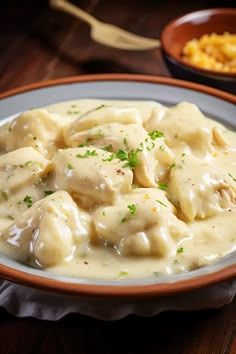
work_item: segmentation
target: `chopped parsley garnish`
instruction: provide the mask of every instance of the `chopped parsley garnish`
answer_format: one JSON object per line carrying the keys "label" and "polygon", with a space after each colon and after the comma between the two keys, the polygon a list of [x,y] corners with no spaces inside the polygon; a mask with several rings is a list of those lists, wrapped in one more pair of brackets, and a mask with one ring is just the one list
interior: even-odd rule
{"label": "chopped parsley garnish", "polygon": [[67,166],[68,169],[73,169],[74,168],[72,164],[68,163]]}
{"label": "chopped parsley garnish", "polygon": [[131,169],[135,168],[136,165],[140,164],[140,162],[137,155],[140,150],[138,150],[140,149],[127,151],[123,149],[119,149],[117,153],[110,154],[112,155],[106,159],[103,159],[103,161],[107,161],[109,162],[116,158],[117,158],[121,161],[127,162],[121,167],[130,167]]}
{"label": "chopped parsley garnish", "polygon": [[235,177],[234,178],[232,174],[228,173],[228,174],[233,180],[234,181],[236,182],[236,178]]}
{"label": "chopped parsley garnish", "polygon": [[103,104],[100,105],[95,108],[96,111],[101,109],[105,107],[105,105]]}
{"label": "chopped parsley garnish", "polygon": [[160,200],[156,200],[159,204],[165,207],[167,207],[167,205],[161,201]]}
{"label": "chopped parsley garnish", "polygon": [[119,276],[118,274],[118,278],[128,275],[128,272],[126,271],[120,271]]}
{"label": "chopped parsley garnish", "polygon": [[162,132],[155,130],[152,131],[148,133],[148,134],[152,140],[154,140],[161,137],[164,137],[164,134]]}
{"label": "chopped parsley garnish", "polygon": [[165,150],[165,146],[164,145],[160,145],[159,149],[163,151]]}
{"label": "chopped parsley garnish", "polygon": [[98,129],[97,134],[97,135],[103,137],[104,136],[104,132],[100,129]]}
{"label": "chopped parsley garnish", "polygon": [[140,188],[139,185],[133,184],[132,185],[132,189],[135,189]]}
{"label": "chopped parsley garnish", "polygon": [[91,138],[87,138],[86,141],[78,145],[78,147],[83,147],[88,145],[92,140]]}
{"label": "chopped parsley garnish", "polygon": [[130,216],[134,217],[136,213],[137,209],[137,206],[135,204],[131,204],[126,207],[130,210]]}
{"label": "chopped parsley garnish", "polygon": [[127,218],[125,217],[124,216],[121,220],[121,223],[124,223],[125,222]]}
{"label": "chopped parsley garnish", "polygon": [[174,168],[176,165],[175,163],[174,163],[170,165],[170,169]]}
{"label": "chopped parsley garnish", "polygon": [[79,152],[76,156],[76,157],[81,158],[87,158],[91,156],[96,156],[98,155],[96,151],[97,150],[88,150],[84,153],[86,154],[79,154]]}
{"label": "chopped parsley garnish", "polygon": [[47,196],[52,194],[55,192],[52,190],[45,190],[43,191],[45,196]]}
{"label": "chopped parsley garnish", "polygon": [[166,190],[168,187],[168,182],[160,182],[162,183],[158,183],[158,188],[162,190]]}
{"label": "chopped parsley garnish", "polygon": [[80,111],[76,111],[68,110],[66,113],[70,115],[76,114],[80,114],[81,112]]}
{"label": "chopped parsley garnish", "polygon": [[116,157],[122,161],[128,160],[129,156],[128,158],[128,152],[124,150],[121,149],[120,148],[116,154]]}
{"label": "chopped parsley garnish", "polygon": [[33,203],[32,201],[32,197],[27,194],[21,202],[21,200],[17,203],[19,206],[22,202],[26,203],[27,207],[29,208],[31,207]]}
{"label": "chopped parsley garnish", "polygon": [[177,254],[180,254],[184,252],[184,251],[183,247],[179,247],[177,250]]}
{"label": "chopped parsley garnish", "polygon": [[112,144],[110,144],[108,145],[103,147],[102,149],[105,151],[110,151],[112,148]]}
{"label": "chopped parsley garnish", "polygon": [[137,155],[138,153],[137,149],[136,151],[134,150],[130,150],[128,154],[128,162],[123,165],[122,167],[131,167],[129,168],[134,169],[139,163],[140,165],[140,162]]}

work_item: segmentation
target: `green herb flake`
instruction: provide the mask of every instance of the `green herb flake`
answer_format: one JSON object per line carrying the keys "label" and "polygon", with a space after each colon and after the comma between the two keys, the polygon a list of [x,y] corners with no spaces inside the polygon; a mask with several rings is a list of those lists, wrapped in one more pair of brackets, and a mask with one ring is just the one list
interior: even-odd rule
{"label": "green herb flake", "polygon": [[102,150],[106,151],[110,151],[112,148],[112,144],[110,144],[108,145],[103,147]]}
{"label": "green herb flake", "polygon": [[79,154],[79,152],[76,156],[76,157],[81,158],[87,158],[91,156],[96,156],[98,155],[96,151],[97,150],[88,150],[84,153],[86,154]]}
{"label": "green herb flake", "polygon": [[128,272],[126,271],[120,271],[119,276],[118,274],[118,278],[124,277],[124,276],[128,275]]}
{"label": "green herb flake", "polygon": [[161,201],[160,200],[156,200],[159,204],[165,207],[167,207],[167,205]]}
{"label": "green herb flake", "polygon": [[103,137],[104,136],[104,132],[100,129],[98,129],[97,134],[97,135]]}
{"label": "green herb flake", "polygon": [[66,112],[68,115],[72,115],[77,114],[75,115],[82,113],[79,111],[75,111],[69,110]]}
{"label": "green herb flake", "polygon": [[[32,197],[27,194],[24,198],[23,200],[24,204],[25,202],[28,208],[29,208],[33,205],[32,198]],[[20,205],[22,202],[23,201],[20,201],[16,204]]]}
{"label": "green herb flake", "polygon": [[164,145],[160,145],[159,148],[161,151],[164,151],[166,147]]}
{"label": "green herb flake", "polygon": [[116,157],[122,161],[128,160],[129,156],[128,157],[128,152],[122,149],[119,149],[117,153],[116,152]]}
{"label": "green herb flake", "polygon": [[137,206],[135,204],[131,204],[126,207],[130,210],[130,216],[134,217],[136,213],[137,209]]}
{"label": "green herb flake", "polygon": [[233,180],[234,181],[236,182],[236,178],[234,177],[233,176],[231,173],[228,173],[228,174]]}
{"label": "green herb flake", "polygon": [[47,196],[52,194],[55,192],[52,190],[44,190],[43,192],[45,196]]}
{"label": "green herb flake", "polygon": [[104,210],[103,209],[102,215],[105,216],[106,214]]}
{"label": "green herb flake", "polygon": [[168,187],[168,182],[160,182],[162,183],[158,183],[158,188],[161,190],[166,190]]}
{"label": "green herb flake", "polygon": [[125,222],[127,218],[125,217],[124,216],[121,220],[121,223],[124,223]]}
{"label": "green herb flake", "polygon": [[164,134],[162,132],[155,130],[152,131],[148,133],[148,134],[152,140],[154,140],[161,137],[164,137]]}
{"label": "green herb flake", "polygon": [[95,111],[99,110],[105,107],[105,105],[103,104],[100,105],[95,108]]}
{"label": "green herb flake", "polygon": [[184,251],[183,247],[179,247],[177,250],[177,254],[180,254],[184,252]]}
{"label": "green herb flake", "polygon": [[114,153],[110,154],[110,156],[108,158],[101,160],[104,161],[110,162],[116,158],[116,154]]}
{"label": "green herb flake", "polygon": [[68,169],[70,170],[74,168],[72,164],[68,163],[67,166]]}
{"label": "green herb flake", "polygon": [[176,165],[175,163],[174,163],[170,165],[170,169],[174,168]]}
{"label": "green herb flake", "polygon": [[78,147],[83,147],[88,145],[92,140],[91,138],[87,138],[86,141],[78,145]]}
{"label": "green herb flake", "polygon": [[131,167],[129,168],[134,169],[138,164],[139,166],[140,162],[137,155],[139,151],[138,150],[134,151],[136,150],[130,150],[128,154],[128,162],[123,165],[122,167]]}

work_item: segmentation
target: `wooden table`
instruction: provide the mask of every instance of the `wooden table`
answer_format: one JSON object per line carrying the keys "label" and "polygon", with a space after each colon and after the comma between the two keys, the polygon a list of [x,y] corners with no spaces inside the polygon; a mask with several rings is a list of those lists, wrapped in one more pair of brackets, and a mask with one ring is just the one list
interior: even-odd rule
{"label": "wooden table", "polygon": [[[200,354],[236,354],[236,298],[232,303],[219,310],[182,313],[169,312],[150,318],[131,316],[115,322],[105,322],[78,315],[70,315],[57,322],[47,322],[29,318],[25,319],[15,318],[0,309],[0,354],[67,353],[71,354],[100,353],[137,353]],[[61,77],[83,74],[113,72],[139,73],[170,76],[161,56],[160,50],[129,52],[105,47],[90,40],[89,28],[86,24],[67,15],[49,9],[46,1],[11,0],[0,5],[0,92],[26,84]],[[100,19],[120,26],[138,34],[154,38],[159,38],[163,26],[174,17],[188,11],[210,7],[234,7],[235,1],[220,1],[200,0],[193,2],[188,0],[180,1],[169,0],[161,1],[136,1],[82,0],[75,3]]]}

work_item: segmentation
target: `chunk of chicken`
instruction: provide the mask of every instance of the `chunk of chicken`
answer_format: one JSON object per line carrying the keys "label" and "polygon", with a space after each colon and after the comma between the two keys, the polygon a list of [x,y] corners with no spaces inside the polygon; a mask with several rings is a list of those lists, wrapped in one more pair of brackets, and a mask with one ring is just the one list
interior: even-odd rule
{"label": "chunk of chicken", "polygon": [[220,131],[217,127],[213,127],[207,123],[207,119],[196,105],[186,102],[182,102],[171,108],[163,107],[162,110],[158,109],[156,113],[146,122],[145,127],[148,131],[155,129],[161,130],[165,135],[166,144],[173,149],[186,150],[200,157],[214,152],[215,147],[222,147],[227,145]]}
{"label": "chunk of chicken", "polygon": [[91,233],[91,224],[89,215],[79,209],[67,192],[59,191],[35,203],[31,208],[19,215],[10,227],[1,232],[1,239],[5,241],[5,253],[14,255],[14,259],[24,262],[30,259],[30,258],[43,267],[51,266],[71,257],[75,254],[79,255],[87,252],[89,244],[89,236]]}
{"label": "chunk of chicken", "polygon": [[50,161],[45,158],[41,154],[31,147],[23,147],[0,156],[0,190],[5,192],[8,198],[12,194],[14,194],[21,189],[27,186],[31,186],[32,184],[36,183],[39,178],[47,173],[50,169]]}
{"label": "chunk of chicken", "polygon": [[162,135],[155,139],[150,137],[145,129],[141,125],[135,124],[130,124],[126,125],[118,123],[108,123],[85,131],[79,132],[69,137],[66,141],[67,145],[72,146],[84,145],[89,146],[94,146],[107,149],[112,152],[117,152],[121,149],[127,153],[131,151],[137,157],[138,163],[133,166],[135,177],[139,185],[145,187],[151,187],[156,186],[156,181],[165,179],[169,170],[169,167],[173,161],[173,154],[169,148],[166,145]]}
{"label": "chunk of chicken", "polygon": [[180,162],[176,162],[176,166],[172,168],[168,190],[168,196],[177,209],[179,209],[187,220],[192,221],[196,218],[204,219],[205,218],[215,214],[227,208],[236,207],[236,192],[231,179],[229,175],[215,167],[203,162],[199,159],[190,155],[186,155]]}
{"label": "chunk of chicken", "polygon": [[63,147],[64,145],[62,133],[62,123],[59,116],[56,114],[49,113],[44,109],[35,109],[26,111],[12,121],[7,123],[0,127],[0,151],[7,152],[23,147],[32,147],[47,158],[51,158],[58,147]]}
{"label": "chunk of chicken", "polygon": [[175,244],[182,238],[189,236],[189,231],[186,225],[174,215],[175,209],[165,196],[164,192],[153,188],[141,188],[123,196],[119,201],[110,206],[98,208],[94,215],[94,220],[95,228],[99,237],[103,239],[106,244],[114,246],[121,255],[129,255],[167,257],[176,251]]}
{"label": "chunk of chicken", "polygon": [[71,123],[64,131],[64,136],[66,141],[75,134],[79,132],[93,128],[105,124],[115,122],[122,124],[142,124],[142,119],[139,112],[136,108],[129,108],[131,107],[123,108],[119,108],[102,105],[87,112]]}
{"label": "chunk of chicken", "polygon": [[113,154],[97,148],[68,148],[70,149],[59,150],[52,162],[54,169],[54,180],[55,188],[66,190],[82,205],[87,208],[103,203],[111,203],[117,198],[119,198],[119,194],[126,193],[130,190],[133,179],[133,174],[130,168],[123,168],[124,163],[117,158],[113,158]]}

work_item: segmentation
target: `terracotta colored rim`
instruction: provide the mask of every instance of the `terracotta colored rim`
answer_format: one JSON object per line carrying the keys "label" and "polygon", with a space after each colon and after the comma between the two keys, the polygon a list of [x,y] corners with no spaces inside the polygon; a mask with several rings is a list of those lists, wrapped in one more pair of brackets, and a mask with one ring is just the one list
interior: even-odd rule
{"label": "terracotta colored rim", "polygon": [[195,66],[185,61],[178,56],[172,53],[171,49],[166,44],[165,38],[169,37],[169,32],[172,32],[172,27],[175,27],[175,24],[179,22],[185,22],[185,20],[192,20],[196,14],[197,15],[201,14],[203,15],[207,14],[211,15],[217,14],[221,14],[225,15],[234,13],[236,22],[236,8],[211,8],[209,9],[205,9],[196,11],[179,16],[170,21],[164,28],[161,34],[161,42],[162,48],[170,58],[174,59],[176,62],[189,69],[196,73],[202,74],[202,75],[214,77],[216,79],[236,79],[236,73],[232,73],[216,71],[207,69],[204,69],[200,67]]}
{"label": "terracotta colored rim", "polygon": [[[26,273],[10,267],[0,264],[0,276],[8,280],[28,286],[54,292],[80,296],[115,298],[123,299],[132,297],[133,298],[154,297],[187,291],[209,286],[236,277],[236,264],[231,265],[213,273],[202,275],[188,279],[169,283],[165,283],[146,285],[108,285],[78,284],[38,276]],[[160,77],[156,77],[145,75],[121,74],[99,74],[97,75],[83,75],[75,77],[65,78],[48,81],[25,86],[8,91],[4,93],[0,94],[0,99],[12,96],[26,92],[46,87],[75,83],[107,81],[127,81],[145,83],[150,83],[168,85],[189,89],[211,95],[227,101],[236,104],[236,96],[220,90],[194,83],[170,78]]]}

